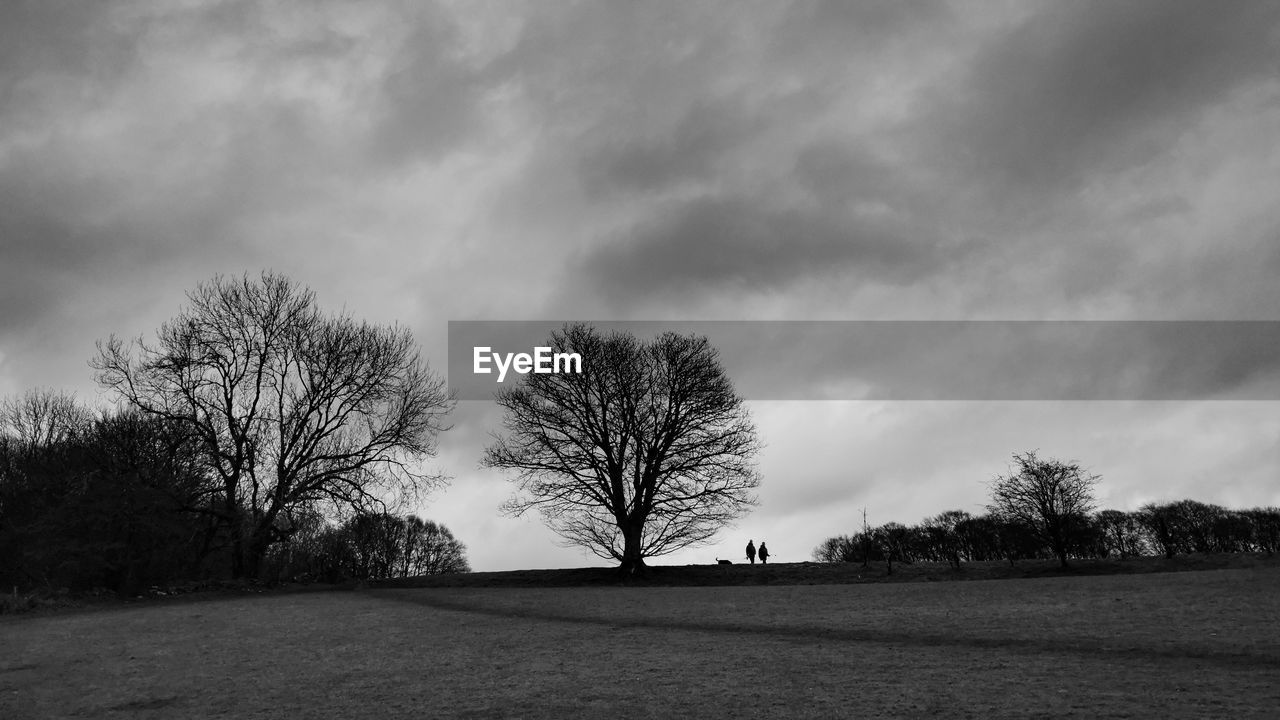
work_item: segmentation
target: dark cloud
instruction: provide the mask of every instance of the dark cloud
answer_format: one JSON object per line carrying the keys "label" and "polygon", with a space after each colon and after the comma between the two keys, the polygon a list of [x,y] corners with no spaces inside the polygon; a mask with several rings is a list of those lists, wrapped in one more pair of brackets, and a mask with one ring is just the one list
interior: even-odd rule
{"label": "dark cloud", "polygon": [[[866,81],[884,61],[873,57],[876,51],[922,33],[936,31],[950,14],[941,2],[898,3],[890,2],[854,3],[824,2],[750,6],[746,23],[725,25],[731,31],[689,33],[700,13],[688,10],[688,23],[676,28],[649,17],[637,18],[636,26],[663,28],[660,47],[674,50],[665,55],[635,48],[584,61],[569,72],[589,72],[563,91],[565,95],[594,98],[620,75],[632,74],[634,81],[625,93],[614,93],[579,122],[597,122],[584,128],[577,152],[583,184],[588,193],[665,190],[684,184],[715,184],[742,171],[742,161],[760,155],[763,145],[785,146],[806,141],[799,129],[831,112],[834,103]],[[626,57],[629,68],[617,68],[618,59]],[[624,46],[635,39],[618,39]]]}
{"label": "dark cloud", "polygon": [[695,102],[671,127],[664,124],[651,128],[630,128],[632,135],[623,135],[607,127],[596,133],[595,147],[583,152],[581,171],[585,188],[592,194],[614,191],[650,191],[686,181],[707,181],[716,176],[721,158],[756,135],[765,124],[762,117],[739,101],[725,100],[717,102],[708,99]]}
{"label": "dark cloud", "polygon": [[1165,151],[1207,105],[1219,101],[1244,82],[1273,78],[1280,69],[1280,5],[1270,2],[1205,3],[1192,0],[1133,0],[1121,2],[1051,3],[1007,35],[981,49],[966,78],[943,90],[946,100],[932,106],[919,122],[942,130],[927,149],[956,163],[957,177],[995,182],[998,192],[1007,193],[1078,184],[1095,171],[1111,171],[1145,163]]}
{"label": "dark cloud", "polygon": [[0,265],[0,331],[48,323],[64,305],[75,302],[74,298],[90,272],[109,272],[118,269],[117,259],[137,239],[109,213],[112,196],[109,183],[97,178],[68,182],[56,172],[52,176],[40,166],[38,157],[10,157],[6,172],[0,174],[0,246],[4,261]]}
{"label": "dark cloud", "polygon": [[137,44],[146,26],[129,23],[111,3],[74,3],[17,0],[0,4],[0,120],[11,131],[18,129],[37,131],[46,129],[48,120],[44,113],[63,103],[72,103],[73,107],[92,103],[101,98],[101,84],[111,85],[134,66],[137,58]]}
{"label": "dark cloud", "polygon": [[831,136],[816,139],[804,145],[797,151],[791,175],[795,185],[815,201],[828,208],[838,208],[858,205],[877,208],[915,226],[937,225],[940,207],[947,201],[935,189],[913,183],[906,175],[905,169],[877,155],[876,149],[867,144]]}
{"label": "dark cloud", "polygon": [[953,9],[943,0],[921,0],[917,2],[901,2],[893,0],[874,0],[862,2],[848,2],[844,0],[819,0],[788,4],[776,31],[772,49],[780,59],[793,58],[808,70],[826,65],[840,66],[871,53],[884,53],[922,33],[932,33],[944,29],[954,21]]}
{"label": "dark cloud", "polygon": [[615,308],[646,297],[668,295],[687,299],[727,292],[773,292],[800,278],[851,270],[861,278],[887,282],[904,282],[921,274],[931,261],[928,250],[889,223],[858,217],[837,217],[815,211],[770,207],[767,199],[702,197],[688,202],[587,254],[579,270]]}
{"label": "dark cloud", "polygon": [[412,28],[391,59],[381,81],[375,107],[376,129],[369,135],[374,155],[394,164],[437,159],[443,154],[460,150],[467,140],[482,129],[483,119],[477,107],[492,84],[500,79],[484,65],[472,66],[462,57],[461,40],[456,27],[445,13],[420,9],[418,18],[408,26]]}
{"label": "dark cloud", "polygon": [[[457,39],[446,23],[423,11],[419,30],[392,36],[394,58],[379,57],[384,40],[341,27],[328,6],[306,16],[236,2],[181,8],[143,8],[117,3],[5,3],[0,33],[9,36],[0,46],[0,114],[14,112],[19,121],[0,124],[0,298],[5,328],[47,326],[98,278],[115,278],[120,288],[200,281],[215,271],[255,270],[266,256],[303,242],[313,248],[325,248],[331,236],[299,237],[308,227],[280,229],[282,218],[311,217],[349,201],[349,188],[378,173],[388,157],[398,163],[455,146],[471,130],[469,94],[441,89],[460,85],[453,57]],[[350,77],[352,62],[387,72],[370,80]],[[365,108],[380,121],[369,129]]]}
{"label": "dark cloud", "polygon": [[805,322],[705,323],[724,352],[727,365],[736,369],[744,392],[761,399],[972,400],[1068,401],[1129,400],[1280,399],[1280,322],[1002,321],[867,322]]}

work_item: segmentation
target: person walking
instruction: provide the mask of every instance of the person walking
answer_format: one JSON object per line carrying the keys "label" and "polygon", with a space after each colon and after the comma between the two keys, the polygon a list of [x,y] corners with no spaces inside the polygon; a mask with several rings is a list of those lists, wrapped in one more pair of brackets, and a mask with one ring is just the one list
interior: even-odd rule
{"label": "person walking", "polygon": [[751,564],[755,564],[756,554],[756,549],[754,545],[753,540],[749,540],[745,550],[747,558],[748,558]]}
{"label": "person walking", "polygon": [[763,540],[759,547],[758,551],[758,555],[762,564],[767,564],[767,560],[769,555],[769,552],[764,541]]}

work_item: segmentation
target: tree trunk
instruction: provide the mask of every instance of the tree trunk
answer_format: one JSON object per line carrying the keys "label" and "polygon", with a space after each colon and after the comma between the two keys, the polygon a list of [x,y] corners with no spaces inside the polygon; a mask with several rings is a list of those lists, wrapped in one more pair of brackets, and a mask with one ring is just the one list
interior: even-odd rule
{"label": "tree trunk", "polygon": [[247,548],[243,536],[243,528],[237,523],[231,526],[230,531],[232,535],[232,579],[241,579],[246,577],[247,570],[246,563]]}
{"label": "tree trunk", "polygon": [[623,558],[619,570],[623,576],[642,575],[646,567],[641,553],[642,549],[641,540],[643,525],[639,523],[630,523],[622,528],[624,539],[624,547]]}
{"label": "tree trunk", "polygon": [[241,544],[241,552],[236,554],[240,564],[241,573],[237,574],[237,579],[245,579],[260,580],[261,578],[263,560],[271,541],[270,526],[254,528],[251,536]]}
{"label": "tree trunk", "polygon": [[245,577],[248,571],[246,565],[246,519],[238,500],[235,483],[227,480],[224,484],[224,517],[232,542],[232,579],[241,579]]}
{"label": "tree trunk", "polygon": [[1060,560],[1060,567],[1065,569],[1069,567],[1067,558],[1068,554],[1067,542],[1064,537],[1059,536],[1053,538],[1051,543],[1054,554]]}

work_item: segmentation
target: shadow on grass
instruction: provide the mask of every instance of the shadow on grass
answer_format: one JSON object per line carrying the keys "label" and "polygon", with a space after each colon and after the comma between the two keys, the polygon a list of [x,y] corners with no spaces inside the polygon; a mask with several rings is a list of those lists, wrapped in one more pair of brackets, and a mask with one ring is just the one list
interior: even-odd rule
{"label": "shadow on grass", "polygon": [[[1077,561],[1064,570],[1055,561],[967,563],[958,569],[935,563],[896,565],[892,576],[883,565],[797,563],[762,566],[660,566],[651,568],[643,577],[622,581],[614,570],[607,568],[525,571],[411,578],[373,584],[368,593],[382,599],[419,604],[436,609],[527,620],[605,626],[616,629],[663,630],[781,637],[810,642],[828,641],[913,646],[999,649],[1022,654],[1064,653],[1111,660],[1142,659],[1159,662],[1206,663],[1232,668],[1280,668],[1280,648],[1272,646],[1238,648],[1185,642],[1176,626],[1143,637],[1113,636],[1072,637],[1056,634],[1052,619],[1044,627],[984,627],[939,629],[844,625],[807,621],[803,616],[782,622],[754,621],[749,617],[685,618],[668,616],[593,616],[573,611],[573,603],[549,607],[542,601],[516,607],[501,601],[486,607],[483,596],[433,592],[431,588],[471,588],[666,587],[928,583],[967,580],[1006,581],[1024,579],[1131,575],[1218,570],[1263,570],[1270,575],[1280,569],[1280,558],[1259,554],[1185,556],[1172,559],[1146,558]],[[1034,584],[1015,586],[1038,598]],[[1083,612],[1112,612],[1100,606]]]}
{"label": "shadow on grass", "polygon": [[487,607],[466,599],[453,599],[447,594],[425,589],[371,589],[364,593],[383,600],[421,605],[435,609],[499,618],[607,627],[613,630],[648,630],[690,632],[767,637],[813,642],[871,643],[906,646],[1002,650],[1025,655],[1056,654],[1082,655],[1092,659],[1101,657],[1117,661],[1138,660],[1183,663],[1208,663],[1229,668],[1280,668],[1280,655],[1273,652],[1245,652],[1221,649],[1186,647],[1162,647],[1123,641],[1111,644],[1096,638],[1033,637],[1021,632],[1005,636],[921,631],[916,632],[882,628],[793,625],[774,625],[737,620],[693,621],[673,618],[619,617],[608,618],[587,616],[567,611],[551,611],[536,605],[528,607]]}

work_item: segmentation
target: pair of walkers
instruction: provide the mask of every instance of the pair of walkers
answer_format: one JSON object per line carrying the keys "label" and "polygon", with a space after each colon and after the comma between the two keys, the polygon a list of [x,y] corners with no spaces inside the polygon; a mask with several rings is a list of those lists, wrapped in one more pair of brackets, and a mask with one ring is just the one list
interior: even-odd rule
{"label": "pair of walkers", "polygon": [[752,540],[749,540],[746,549],[746,556],[753,565],[758,555],[762,564],[767,564],[767,560],[769,556],[769,552],[764,541],[760,544],[758,552]]}

